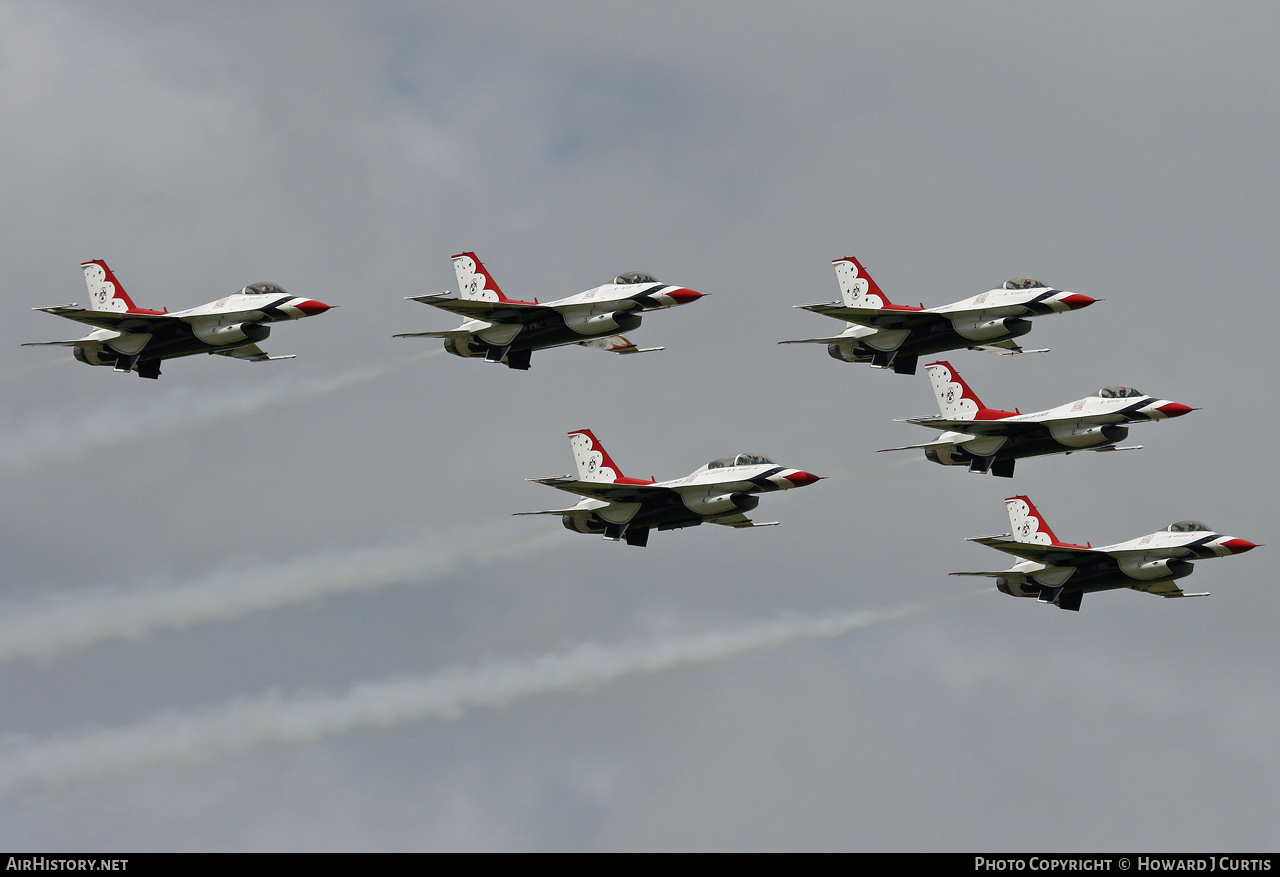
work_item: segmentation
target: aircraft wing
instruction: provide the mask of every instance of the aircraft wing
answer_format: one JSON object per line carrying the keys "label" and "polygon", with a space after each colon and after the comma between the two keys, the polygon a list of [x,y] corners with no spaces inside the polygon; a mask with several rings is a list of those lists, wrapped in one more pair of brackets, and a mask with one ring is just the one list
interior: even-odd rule
{"label": "aircraft wing", "polygon": [[1208,592],[1190,593],[1184,592],[1171,581],[1162,581],[1149,585],[1138,583],[1129,585],[1132,589],[1141,591],[1167,598],[1210,596]]}
{"label": "aircraft wing", "polygon": [[986,436],[998,435],[1019,436],[1045,432],[1044,421],[1035,422],[1000,420],[972,420],[950,419],[933,416],[899,419],[896,422],[908,422],[944,431],[953,431],[971,435]]}
{"label": "aircraft wing", "polygon": [[296,355],[289,355],[271,356],[264,351],[255,344],[251,343],[237,348],[213,350],[208,351],[219,355],[251,361],[270,361],[296,358]]}
{"label": "aircraft wing", "polygon": [[848,322],[880,329],[895,329],[918,330],[925,329],[940,322],[950,322],[947,317],[926,311],[916,310],[902,310],[894,308],[863,308],[851,307],[836,303],[821,303],[823,304],[800,305],[796,307]]}
{"label": "aircraft wing", "polygon": [[133,333],[144,332],[156,334],[174,326],[175,322],[180,322],[181,318],[171,314],[104,311],[81,308],[75,304],[32,309],[53,314],[95,327]]}
{"label": "aircraft wing", "polygon": [[630,354],[661,351],[664,347],[639,348],[629,339],[623,335],[619,334],[600,338],[594,338],[577,343],[582,346],[594,349],[598,349],[617,354]]}
{"label": "aircraft wing", "polygon": [[1111,553],[1083,547],[1014,541],[1006,535],[985,537],[976,537],[969,540],[994,548],[1021,558],[1053,566],[1077,567],[1091,561],[1105,560],[1110,561],[1115,559]]}
{"label": "aircraft wing", "polygon": [[741,512],[731,514],[719,517],[706,519],[708,523],[712,523],[737,528],[778,526],[780,522],[753,522]]}
{"label": "aircraft wing", "polygon": [[534,482],[544,484],[588,498],[617,503],[642,503],[659,499],[675,498],[679,495],[673,489],[653,484],[619,484],[610,482],[588,481],[579,480],[570,476],[556,476],[547,478],[529,479]]}
{"label": "aircraft wing", "polygon": [[1000,355],[1007,355],[1040,353],[1049,352],[1049,348],[1026,349],[1022,348],[1012,339],[1005,339],[1007,340],[985,344],[980,344],[973,347],[971,349],[996,353]]}
{"label": "aircraft wing", "polygon": [[552,316],[558,313],[556,309],[533,303],[505,301],[490,301],[463,299],[452,297],[445,293],[408,297],[406,299],[430,305],[466,318],[484,320],[492,322],[514,322],[522,324],[532,322]]}

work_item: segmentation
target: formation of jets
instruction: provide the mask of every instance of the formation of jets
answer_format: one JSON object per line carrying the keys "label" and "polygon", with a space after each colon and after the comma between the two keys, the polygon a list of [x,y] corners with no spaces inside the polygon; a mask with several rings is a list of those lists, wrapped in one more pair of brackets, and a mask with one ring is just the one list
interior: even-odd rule
{"label": "formation of jets", "polygon": [[[620,354],[652,352],[662,347],[638,348],[625,334],[639,327],[642,313],[695,302],[704,294],[664,283],[643,272],[629,272],[585,292],[544,303],[507,298],[474,252],[452,256],[460,292],[408,297],[464,318],[458,329],[395,335],[441,338],[448,353],[529,370],[533,351],[574,344]],[[892,304],[855,257],[833,260],[843,302],[797,306],[847,323],[840,335],[780,343],[825,343],[832,358],[914,375],[919,357],[962,348],[1007,354],[1028,353],[1013,340],[1030,331],[1032,317],[1081,309],[1097,301],[1023,276],[974,297],[936,308]],[[23,346],[71,346],[78,361],[155,380],[163,360],[205,353],[255,361],[293,358],[269,355],[257,345],[270,334],[270,323],[323,314],[331,305],[291,295],[274,283],[258,282],[215,302],[176,312],[138,308],[102,259],[82,263],[90,304],[34,308],[94,327],[86,337]],[[662,482],[625,477],[590,429],[568,433],[578,474],[532,480],[582,497],[574,506],[519,514],[561,516],[565,528],[643,547],[653,529],[670,530],[710,523],[737,528],[773,526],[778,522],[753,522],[746,514],[758,506],[760,493],[806,486],[821,479],[806,471],[782,467],[763,455],[744,453],[713,460],[685,477]],[[883,450],[921,449],[932,462],[1011,478],[1018,458],[1082,451],[1120,451],[1142,446],[1121,447],[1131,424],[1179,417],[1196,409],[1119,384],[1051,409],[1027,413],[987,408],[948,361],[926,365],[940,414],[904,420],[942,432],[934,441]],[[1126,587],[1166,597],[1204,596],[1184,593],[1174,582],[1193,572],[1193,560],[1244,553],[1258,546],[1248,540],[1219,534],[1197,521],[1182,521],[1140,538],[1097,548],[1060,542],[1026,495],[1006,499],[1012,534],[971,539],[1020,558],[1009,570],[953,574],[994,577],[1000,591],[1079,611],[1084,593]]]}
{"label": "formation of jets", "polygon": [[856,258],[848,257],[832,261],[843,301],[795,306],[846,322],[846,328],[840,335],[780,342],[826,344],[831,357],[847,362],[869,362],[873,367],[888,369],[900,374],[915,374],[919,357],[957,349],[988,350],[1005,354],[1047,352],[1043,349],[1024,350],[1013,340],[1032,330],[1031,317],[1081,309],[1097,301],[1087,296],[1055,289],[1034,278],[1022,277],[1005,282],[1002,287],[950,304],[934,308],[892,304]]}
{"label": "formation of jets", "polygon": [[1167,598],[1204,596],[1208,593],[1185,593],[1173,582],[1194,572],[1192,561],[1241,554],[1258,546],[1238,537],[1219,534],[1198,521],[1179,521],[1162,530],[1137,538],[1106,546],[1077,545],[1060,541],[1027,495],[1005,499],[1012,533],[970,539],[1022,559],[1008,571],[952,573],[958,575],[994,577],[1001,592],[1020,597],[1035,597],[1039,602],[1055,604],[1065,610],[1079,611],[1084,593],[1128,587]]}
{"label": "formation of jets", "polygon": [[647,545],[650,529],[669,530],[711,523],[737,528],[775,526],[777,522],[755,523],[744,515],[758,506],[760,493],[806,486],[820,480],[819,476],[800,470],[779,466],[766,456],[743,453],[714,460],[682,478],[662,482],[625,477],[590,429],[568,433],[578,474],[530,480],[585,497],[571,508],[519,513],[561,515],[565,528],[582,533],[603,534],[603,538],[642,547]]}
{"label": "formation of jets", "polygon": [[294,358],[268,355],[257,345],[270,335],[269,323],[318,315],[332,307],[318,301],[293,296],[274,283],[262,282],[246,286],[239,292],[206,304],[176,312],[138,308],[103,260],[94,260],[82,263],[89,299],[87,308],[74,304],[35,309],[96,327],[84,338],[62,341],[29,343],[23,346],[71,346],[76,359],[89,365],[108,366],[121,373],[136,372],[139,377],[157,379],[162,360],[207,353],[254,361]]}
{"label": "formation of jets", "polygon": [[1128,424],[1178,417],[1196,409],[1176,402],[1151,397],[1130,386],[1106,386],[1093,395],[1050,409],[1026,414],[987,408],[953,367],[946,361],[929,364],[926,368],[940,409],[940,416],[909,418],[904,421],[944,431],[936,441],[881,450],[924,449],[927,459],[948,466],[967,465],[970,471],[1012,478],[1016,459],[1052,454],[1069,454],[1077,450],[1106,451],[1141,449],[1140,445],[1117,447],[1128,435]]}
{"label": "formation of jets", "polygon": [[461,297],[452,299],[447,292],[407,298],[459,315],[465,321],[455,330],[400,334],[394,337],[443,337],[446,351],[461,357],[483,357],[487,362],[504,363],[512,369],[529,370],[532,351],[574,344],[620,354],[653,352],[664,348],[637,348],[622,332],[635,330],[641,323],[641,313],[690,303],[701,298],[702,294],[683,287],[665,285],[644,272],[631,272],[616,276],[610,283],[561,299],[542,303],[508,299],[474,252],[452,256]]}

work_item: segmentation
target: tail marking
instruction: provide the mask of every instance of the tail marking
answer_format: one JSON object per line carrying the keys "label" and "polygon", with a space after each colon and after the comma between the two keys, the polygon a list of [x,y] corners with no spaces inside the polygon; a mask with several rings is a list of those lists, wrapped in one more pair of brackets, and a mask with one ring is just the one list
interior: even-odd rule
{"label": "tail marking", "polygon": [[568,433],[580,480],[616,483],[621,478],[622,474],[607,452],[588,428]]}
{"label": "tail marking", "polygon": [[1027,496],[1015,496],[1005,500],[1015,541],[1019,542],[1052,545],[1062,545],[1045,520]]}
{"label": "tail marking", "polygon": [[584,481],[588,481],[625,484],[647,484],[656,483],[651,479],[647,480],[625,477],[590,429],[584,429],[568,433],[578,472],[579,478]]}
{"label": "tail marking", "polygon": [[926,367],[942,415],[946,418],[954,420],[997,420],[1013,416],[1017,413],[986,407],[957,371],[947,361],[939,361]]}
{"label": "tail marking", "polygon": [[127,312],[136,310],[134,303],[117,280],[104,260],[92,260],[82,263],[82,267],[89,296],[89,309],[100,311]]}
{"label": "tail marking", "polygon": [[520,304],[534,304],[538,302],[523,302],[507,298],[478,257],[470,251],[452,256],[461,298],[465,300],[512,302]]}
{"label": "tail marking", "polygon": [[855,257],[849,257],[832,260],[844,303],[848,307],[879,309],[892,305],[889,300]]}

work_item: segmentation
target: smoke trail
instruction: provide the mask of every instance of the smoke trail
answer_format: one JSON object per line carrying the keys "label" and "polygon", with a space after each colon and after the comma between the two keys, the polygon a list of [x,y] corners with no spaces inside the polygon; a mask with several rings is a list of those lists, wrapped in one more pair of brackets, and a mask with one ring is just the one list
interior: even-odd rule
{"label": "smoke trail", "polygon": [[402,367],[443,353],[443,347],[403,357],[380,365],[356,368],[325,377],[305,379],[289,372],[249,384],[197,389],[188,386],[166,389],[141,401],[134,397],[109,399],[89,409],[38,412],[0,431],[0,470],[25,471],[50,462],[68,462],[80,459],[94,450],[136,439],[152,439],[227,418],[249,415],[281,402],[312,398],[373,380]]}
{"label": "smoke trail", "polygon": [[561,531],[544,531],[496,540],[490,535],[498,527],[482,527],[468,539],[439,533],[363,549],[322,553],[275,564],[219,572],[185,584],[152,587],[124,592],[107,591],[83,592],[30,606],[14,605],[0,607],[0,662],[20,657],[47,658],[100,641],[118,638],[136,639],[159,629],[180,629],[197,623],[231,618],[333,594],[443,576],[469,564],[485,564],[509,556],[553,547],[569,536]]}
{"label": "smoke trail", "polygon": [[458,720],[471,708],[504,706],[518,699],[552,691],[593,689],[629,675],[659,673],[683,667],[714,663],[759,650],[777,648],[799,640],[837,637],[850,631],[937,609],[958,598],[879,611],[838,612],[815,616],[787,616],[701,634],[632,641],[614,645],[587,643],[532,659],[492,661],[473,667],[453,666],[431,676],[358,684],[343,695],[285,697],[273,695],[234,701],[222,707],[187,714],[169,713],[132,727],[96,730],[32,744],[10,738],[0,750],[0,797],[30,786],[53,786],[127,774],[158,763],[193,764],[242,753],[262,745],[306,743],[368,727],[383,727],[427,717]]}

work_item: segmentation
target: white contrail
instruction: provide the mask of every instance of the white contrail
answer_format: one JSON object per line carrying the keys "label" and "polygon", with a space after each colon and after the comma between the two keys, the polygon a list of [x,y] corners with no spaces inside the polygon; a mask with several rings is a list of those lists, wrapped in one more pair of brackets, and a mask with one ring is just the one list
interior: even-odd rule
{"label": "white contrail", "polygon": [[0,427],[0,470],[25,471],[50,462],[69,462],[83,458],[92,451],[131,440],[150,439],[201,426],[226,418],[249,415],[282,402],[312,398],[376,379],[401,367],[444,353],[442,347],[404,357],[380,365],[355,368],[324,377],[303,378],[289,372],[252,383],[197,389],[186,385],[163,390],[142,401],[134,397],[108,399],[90,408],[53,410],[35,413],[18,422]]}
{"label": "white contrail", "polygon": [[161,764],[194,764],[243,753],[261,745],[306,743],[368,727],[383,727],[427,717],[458,719],[473,707],[500,707],[520,698],[561,690],[589,690],[633,674],[658,673],[682,667],[708,664],[801,640],[835,637],[854,630],[937,609],[951,599],[878,611],[835,612],[816,616],[785,616],[769,621],[744,624],[698,635],[672,636],[614,644],[584,643],[565,650],[526,660],[494,660],[472,667],[456,665],[429,676],[358,684],[342,695],[267,696],[233,701],[225,706],[192,713],[168,713],[132,727],[94,730],[35,743],[9,738],[0,749],[0,797],[26,787],[47,787],[127,775],[146,767]]}
{"label": "white contrail", "polygon": [[178,629],[202,622],[221,620],[332,594],[440,577],[469,564],[482,564],[508,556],[556,546],[569,535],[558,530],[494,539],[495,524],[465,536],[455,533],[410,538],[373,547],[322,553],[273,564],[217,572],[194,581],[122,591],[100,590],[61,596],[33,604],[0,604],[0,662],[24,656],[45,659],[106,639],[136,639],[160,629]]}

